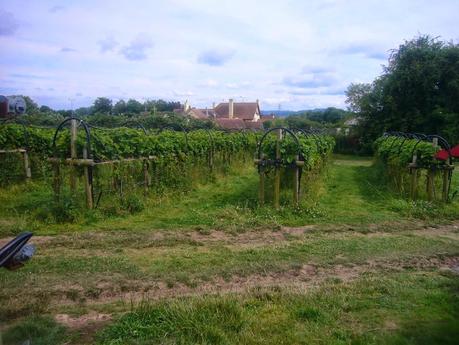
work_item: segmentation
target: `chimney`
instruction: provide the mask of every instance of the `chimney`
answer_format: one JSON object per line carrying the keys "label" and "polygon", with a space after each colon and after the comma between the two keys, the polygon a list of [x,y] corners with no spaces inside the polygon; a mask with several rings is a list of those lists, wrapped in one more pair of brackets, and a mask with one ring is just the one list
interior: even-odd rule
{"label": "chimney", "polygon": [[214,101],[212,104],[212,109],[215,110],[216,105]]}
{"label": "chimney", "polygon": [[231,120],[234,116],[234,106],[233,99],[229,99],[228,108],[228,116]]}
{"label": "chimney", "polygon": [[184,112],[187,112],[189,110],[190,106],[188,102],[188,100],[186,100],[184,104]]}

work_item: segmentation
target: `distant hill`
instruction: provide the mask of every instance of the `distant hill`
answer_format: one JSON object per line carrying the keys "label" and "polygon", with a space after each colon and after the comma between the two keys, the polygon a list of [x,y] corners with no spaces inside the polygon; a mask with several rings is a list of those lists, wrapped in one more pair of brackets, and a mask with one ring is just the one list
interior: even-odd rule
{"label": "distant hill", "polygon": [[277,116],[278,117],[285,117],[293,115],[298,115],[306,113],[312,113],[316,112],[318,113],[322,113],[327,109],[325,108],[315,108],[317,109],[300,110],[296,111],[290,110],[263,110],[261,111],[262,115],[268,115],[273,114]]}

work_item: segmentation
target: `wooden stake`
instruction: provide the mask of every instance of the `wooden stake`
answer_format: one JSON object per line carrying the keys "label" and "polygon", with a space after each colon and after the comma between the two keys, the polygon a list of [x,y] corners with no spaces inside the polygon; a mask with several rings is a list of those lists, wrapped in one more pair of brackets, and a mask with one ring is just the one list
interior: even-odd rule
{"label": "wooden stake", "polygon": [[434,174],[433,170],[429,170],[428,172],[427,179],[427,187],[428,201],[432,201],[434,197]]}
{"label": "wooden stake", "polygon": [[60,198],[60,167],[59,162],[54,162],[53,165],[53,182],[54,198],[56,202],[59,202]]}
{"label": "wooden stake", "polygon": [[446,202],[448,201],[449,187],[449,170],[445,169],[442,173],[443,173],[442,178],[442,199],[445,203]]}
{"label": "wooden stake", "polygon": [[[299,203],[299,168],[295,163],[294,169],[294,173],[293,180],[294,178],[293,185],[293,200],[295,207],[298,207]],[[299,160],[299,156],[297,154],[296,159],[297,162]]]}
{"label": "wooden stake", "polygon": [[[75,120],[71,120],[70,123],[71,124],[70,131],[70,144],[71,158],[76,160],[77,156],[76,142],[77,138],[77,121]],[[75,193],[76,189],[77,180],[77,176],[76,167],[71,167],[70,170],[70,186],[72,193]]]}
{"label": "wooden stake", "polygon": [[[92,169],[92,167],[85,166],[83,167],[84,173],[84,180],[85,188],[86,200],[86,204],[88,209],[92,209],[93,207],[92,183],[92,181],[90,180],[89,169]],[[83,159],[87,159],[88,158],[87,149],[85,146],[83,149]]]}
{"label": "wooden stake", "polygon": [[[259,167],[260,182],[259,187],[259,198],[260,206],[263,206],[265,201],[265,177],[264,166],[260,164]],[[264,155],[265,154],[261,154],[261,162],[263,161]]]}
{"label": "wooden stake", "polygon": [[147,194],[150,186],[151,184],[151,177],[149,173],[149,165],[148,161],[145,160],[143,165],[144,175],[144,190],[145,194]]}
{"label": "wooden stake", "polygon": [[416,168],[411,168],[411,176],[410,195],[411,199],[416,200],[417,196],[417,192],[418,176],[418,169]]}
{"label": "wooden stake", "polygon": [[23,152],[24,164],[25,174],[28,181],[31,177],[31,171],[29,161],[29,157],[27,151],[25,151]]}
{"label": "wooden stake", "polygon": [[[280,177],[281,169],[280,167],[277,163],[275,169],[274,191],[274,206],[277,211],[280,207],[280,193],[281,175]],[[276,160],[280,160],[281,159],[280,150],[280,143],[282,139],[282,129],[278,129],[280,130],[277,130],[276,153]]]}

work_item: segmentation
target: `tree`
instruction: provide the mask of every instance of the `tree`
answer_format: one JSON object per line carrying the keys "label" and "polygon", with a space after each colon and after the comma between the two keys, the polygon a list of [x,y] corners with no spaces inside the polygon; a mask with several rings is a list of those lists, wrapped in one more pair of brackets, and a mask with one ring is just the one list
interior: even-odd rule
{"label": "tree", "polygon": [[120,115],[126,112],[127,110],[126,102],[124,100],[120,100],[114,105],[113,109],[113,113],[116,115]]}
{"label": "tree", "polygon": [[459,94],[459,45],[451,43],[446,43],[428,36],[420,36],[404,43],[392,52],[387,65],[384,69],[383,74],[370,85],[366,84],[351,84],[346,92],[349,109],[355,112],[362,119],[360,129],[363,139],[369,143],[384,132],[391,130],[445,135],[450,141],[457,142],[459,138]]}
{"label": "tree", "polygon": [[368,105],[368,98],[372,90],[372,85],[365,83],[351,83],[345,92],[346,97],[346,101],[345,101],[348,106],[349,110],[356,113],[360,113],[367,109]]}
{"label": "tree", "polygon": [[53,108],[52,110],[49,106],[43,105],[39,108],[39,111],[42,113],[51,113],[53,112]]}
{"label": "tree", "polygon": [[138,101],[134,99],[129,99],[126,104],[126,112],[131,113],[138,114],[144,110],[144,105],[143,105]]}
{"label": "tree", "polygon": [[99,97],[94,101],[93,108],[94,113],[110,113],[112,110],[112,100],[108,99],[110,98],[103,97]]}
{"label": "tree", "polygon": [[94,113],[93,108],[91,107],[80,107],[75,110],[75,114],[77,117],[81,117],[90,115]]}

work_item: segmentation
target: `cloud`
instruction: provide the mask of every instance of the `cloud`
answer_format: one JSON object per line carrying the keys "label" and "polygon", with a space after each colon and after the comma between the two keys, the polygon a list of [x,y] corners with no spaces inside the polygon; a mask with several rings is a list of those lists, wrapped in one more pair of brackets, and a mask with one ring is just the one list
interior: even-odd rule
{"label": "cloud", "polygon": [[72,48],[66,47],[64,47],[60,49],[60,52],[67,53],[76,52],[76,50]]}
{"label": "cloud", "polygon": [[0,9],[0,36],[13,36],[19,27],[19,25],[13,14],[4,10]]}
{"label": "cloud", "polygon": [[56,5],[52,7],[49,10],[49,12],[54,13],[65,10],[65,6],[60,5]]}
{"label": "cloud", "polygon": [[29,79],[42,80],[51,79],[47,76],[45,76],[30,74],[26,74],[14,73],[9,75],[11,77],[19,79]]}
{"label": "cloud", "polygon": [[388,56],[387,51],[376,46],[371,44],[361,43],[352,43],[346,46],[339,47],[331,52],[336,54],[353,55],[362,55],[368,58],[380,60],[385,60]]}
{"label": "cloud", "polygon": [[327,88],[322,88],[306,89],[296,88],[287,92],[289,93],[287,94],[299,96],[318,95],[344,95],[344,89],[339,87],[325,87]]}
{"label": "cloud", "polygon": [[137,37],[130,42],[130,44],[122,48],[120,52],[126,59],[133,61],[143,60],[147,59],[147,50],[153,48],[153,42],[150,36],[144,33],[139,33]]}
{"label": "cloud", "polygon": [[100,51],[103,53],[110,51],[112,51],[117,47],[119,43],[117,42],[113,36],[107,36],[107,37],[97,42],[100,48]]}
{"label": "cloud", "polygon": [[325,87],[333,85],[336,81],[335,77],[332,73],[328,72],[322,72],[320,73],[301,73],[297,75],[285,77],[283,81],[283,84],[290,87],[305,88],[310,88]]}
{"label": "cloud", "polygon": [[189,96],[193,96],[195,94],[191,91],[182,91],[174,90],[173,93],[174,96],[179,97]]}
{"label": "cloud", "polygon": [[221,66],[223,65],[227,62],[234,56],[235,52],[234,50],[228,50],[224,49],[226,50],[208,50],[201,53],[199,55],[197,59],[197,62],[201,64],[205,64],[211,66]]}

